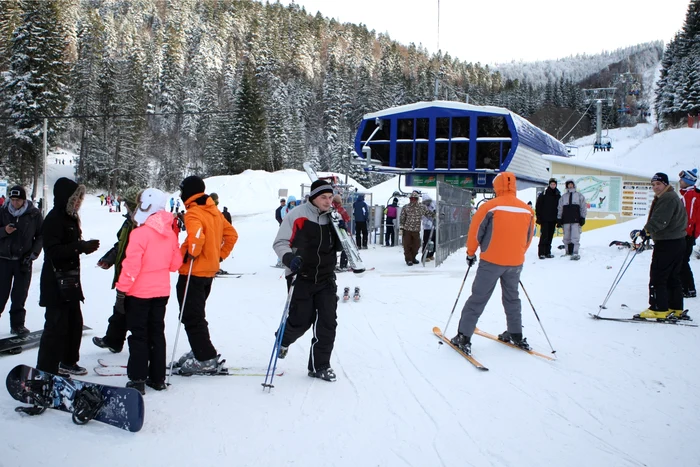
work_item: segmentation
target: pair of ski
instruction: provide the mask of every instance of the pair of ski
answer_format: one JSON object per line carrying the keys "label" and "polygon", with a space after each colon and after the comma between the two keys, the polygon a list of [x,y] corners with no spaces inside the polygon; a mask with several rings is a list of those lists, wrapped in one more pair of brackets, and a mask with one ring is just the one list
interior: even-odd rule
{"label": "pair of ski", "polygon": [[[345,287],[344,289],[343,298],[343,302],[345,302],[349,301],[350,297],[350,287]],[[360,299],[360,287],[355,287],[353,295],[353,301],[358,302]]]}
{"label": "pair of ski", "polygon": [[[444,342],[460,354],[476,368],[482,371],[488,371],[488,368],[481,363],[472,356],[467,354],[453,344],[450,339],[443,335],[439,327],[433,327],[433,333]],[[502,341],[496,336],[476,328],[474,334],[487,338],[523,352],[552,361],[556,359],[546,354],[543,354],[533,350],[525,350],[509,342]]]}
{"label": "pair of ski", "polygon": [[[127,376],[127,366],[125,365],[110,363],[102,359],[98,359],[99,366],[94,368],[94,372],[100,376]],[[266,376],[265,369],[261,367],[260,368],[248,367],[229,367],[220,372],[210,374],[213,376]],[[284,370],[278,370],[275,376],[284,376]],[[173,374],[177,375],[180,374],[176,372],[177,368],[174,367]]]}
{"label": "pair of ski", "polygon": [[[661,319],[652,319],[642,318],[636,315],[632,318],[623,318],[603,317],[598,314],[589,313],[590,317],[597,320],[612,321],[630,323],[642,323],[665,324],[692,327],[698,327],[698,324],[694,324],[687,321],[693,321],[688,315],[688,310],[685,310],[684,317],[679,318]],[[620,304],[621,308],[628,309],[630,308],[625,304]],[[608,309],[603,305],[601,305],[599,313],[604,309]]]}

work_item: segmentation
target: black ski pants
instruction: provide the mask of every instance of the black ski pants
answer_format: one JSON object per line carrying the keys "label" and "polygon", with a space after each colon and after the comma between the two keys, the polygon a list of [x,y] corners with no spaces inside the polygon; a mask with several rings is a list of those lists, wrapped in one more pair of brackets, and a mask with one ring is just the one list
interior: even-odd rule
{"label": "black ski pants", "polygon": [[693,273],[690,264],[690,259],[693,252],[693,248],[696,242],[694,237],[690,236],[686,236],[685,240],[686,240],[685,258],[681,268],[681,279],[683,291],[686,293],[692,291],[696,291]]}
{"label": "black ski pants", "polygon": [[368,241],[368,237],[367,222],[365,221],[355,221],[356,237],[356,244],[358,248],[367,248]]}
{"label": "black ski pants", "polygon": [[281,345],[287,347],[293,343],[304,334],[309,328],[313,329],[308,367],[309,371],[317,372],[330,367],[330,359],[335,340],[337,323],[337,287],[334,278],[320,283],[316,283],[298,278],[295,284],[284,334]]}
{"label": "black ski pants", "polygon": [[[200,277],[192,275],[189,280],[189,284],[188,291],[182,316],[182,321],[192,350],[196,359],[200,361],[204,361],[217,357],[217,352],[211,341],[205,311],[206,301],[210,293],[213,280],[211,277]],[[176,287],[177,296],[180,310],[182,308],[183,301],[188,275],[179,275]]]}
{"label": "black ski pants", "polygon": [[127,328],[127,319],[125,314],[119,313],[113,306],[113,312],[108,321],[108,326],[103,340],[107,345],[109,347],[117,351],[121,351],[126,340]]}
{"label": "black ski pants", "polygon": [[79,353],[82,336],[83,319],[79,301],[65,303],[59,307],[51,306],[46,307],[44,328],[41,338],[37,361],[37,368],[50,373],[57,374],[59,363],[71,366],[77,364],[79,360]]}
{"label": "black ski pants", "polygon": [[538,256],[545,255],[551,255],[551,247],[554,233],[556,229],[556,222],[541,222],[540,227],[540,237],[538,247]]}
{"label": "black ski pants", "polygon": [[31,262],[28,270],[22,270],[22,262],[19,260],[0,259],[0,315],[4,310],[9,297],[11,298],[10,317],[10,327],[17,327],[25,325],[26,312],[25,305],[31,280],[32,272]]}
{"label": "black ski pants", "polygon": [[387,246],[395,246],[394,218],[387,218],[386,223],[385,244]]}
{"label": "black ski pants", "polygon": [[432,252],[425,253],[429,241],[432,240],[435,246],[435,233],[434,229],[423,229],[422,249],[422,253],[426,258],[430,258],[434,257],[435,252],[434,247]]}
{"label": "black ski pants", "polygon": [[129,337],[129,357],[127,371],[129,379],[133,381],[145,381],[148,376],[153,382],[165,382],[166,358],[165,320],[166,307],[169,297],[161,297],[146,299],[127,296],[125,301],[126,319],[128,328],[131,333]]}
{"label": "black ski pants", "polygon": [[650,309],[656,311],[683,310],[683,298],[680,274],[685,255],[686,242],[685,238],[670,240],[660,240],[655,242],[652,257],[650,271],[649,294],[649,301]]}

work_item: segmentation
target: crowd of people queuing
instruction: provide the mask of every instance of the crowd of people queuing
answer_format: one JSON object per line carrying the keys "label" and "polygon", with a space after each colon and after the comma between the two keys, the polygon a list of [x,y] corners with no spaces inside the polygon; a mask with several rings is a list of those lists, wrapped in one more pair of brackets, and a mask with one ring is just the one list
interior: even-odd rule
{"label": "crowd of people queuing", "polygon": [[[177,272],[176,296],[191,349],[172,364],[181,374],[211,374],[221,370],[220,356],[210,337],[206,314],[206,303],[221,261],[230,256],[238,237],[227,208],[219,212],[217,193],[206,194],[205,182],[195,175],[182,180],[178,200],[155,188],[127,188],[121,197],[127,210],[113,246],[96,263],[102,269],[114,268],[112,283],[116,298],[105,334],[92,340],[95,345],[118,354],[128,341],[127,385],[144,393],[146,386],[159,391],[166,388],[165,310],[170,296],[170,273]],[[27,335],[25,303],[29,288],[33,263],[43,250],[39,304],[45,308],[45,322],[37,359],[37,369],[64,375],[83,375],[88,372],[78,364],[83,324],[81,303],[84,299],[80,278],[81,255],[90,255],[100,248],[100,240],[83,238],[79,212],[85,196],[85,187],[67,178],[59,178],[53,187],[54,205],[45,218],[27,197],[23,186],[12,186],[0,213],[0,314],[11,297],[10,326],[12,335]],[[529,346],[522,332],[521,309],[518,287],[526,253],[535,233],[535,225],[540,225],[539,259],[552,258],[551,245],[556,227],[564,227],[565,256],[578,260],[581,227],[586,223],[587,205],[572,179],[565,182],[566,191],[562,195],[554,178],[537,198],[535,209],[517,198],[517,179],[511,172],[502,172],[493,179],[495,197],[482,205],[473,216],[467,238],[466,260],[468,269],[477,266],[470,296],[462,309],[458,332],[450,341],[466,353],[471,353],[471,337],[496,285],[500,281],[507,328],[498,338],[527,350]],[[284,269],[290,300],[289,313],[277,356],[284,359],[293,343],[313,327],[308,364],[308,375],[328,381],[337,380],[330,363],[337,329],[337,255],[341,252],[340,267],[347,268],[347,258],[330,216],[336,211],[340,217],[339,226],[350,235],[350,218],[332,184],[317,179],[302,203],[293,196],[281,200],[274,216],[280,226],[272,246]],[[689,260],[700,231],[700,190],[696,187],[697,169],[680,172],[680,197],[670,184],[666,173],[656,173],[651,180],[654,196],[644,228],[633,232],[633,239],[654,240],[649,283],[649,308],[640,313],[641,318],[660,319],[684,316],[683,299],[697,296]],[[385,246],[393,246],[397,218],[407,267],[418,263],[421,233],[427,262],[434,256],[426,247],[434,240],[436,207],[430,196],[413,190],[406,205],[399,209],[397,197],[386,209],[387,227]],[[362,195],[353,204],[358,249],[365,247],[366,235],[361,233],[370,213]],[[180,245],[177,237],[183,230],[187,236]]]}

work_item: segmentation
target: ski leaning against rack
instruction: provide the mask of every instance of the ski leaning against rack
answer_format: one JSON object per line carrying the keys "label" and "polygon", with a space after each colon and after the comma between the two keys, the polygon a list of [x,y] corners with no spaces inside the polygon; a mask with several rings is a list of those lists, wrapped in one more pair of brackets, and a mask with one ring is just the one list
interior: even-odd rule
{"label": "ski leaning against rack", "polygon": [[496,336],[488,333],[476,327],[474,334],[490,339],[505,345],[516,349],[530,354],[536,356],[552,361],[556,360],[555,358],[545,354],[532,350],[525,350],[517,346],[510,342],[506,342],[501,340]]}
{"label": "ski leaning against rack", "polygon": [[488,371],[488,368],[486,367],[470,355],[465,353],[451,343],[450,339],[449,339],[443,335],[441,330],[437,327],[433,327],[433,333],[444,342],[460,354],[476,368],[482,371]]}
{"label": "ski leaning against rack", "polygon": [[[331,213],[329,216],[332,225],[348,258],[348,263],[354,274],[360,274],[365,272],[365,268],[359,253],[359,251],[354,243],[345,230],[340,228],[339,224],[340,218],[339,214],[331,207]],[[303,166],[307,174],[311,180],[311,182],[318,180],[318,176],[309,162],[305,162]]]}

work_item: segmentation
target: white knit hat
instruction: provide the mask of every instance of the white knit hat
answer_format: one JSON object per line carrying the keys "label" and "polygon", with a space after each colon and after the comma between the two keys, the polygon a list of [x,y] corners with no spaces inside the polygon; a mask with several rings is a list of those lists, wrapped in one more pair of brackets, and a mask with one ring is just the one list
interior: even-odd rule
{"label": "white knit hat", "polygon": [[163,191],[153,188],[149,188],[141,192],[137,200],[137,207],[134,213],[133,219],[138,225],[142,225],[145,223],[149,216],[159,211],[166,209],[166,204],[169,198]]}

